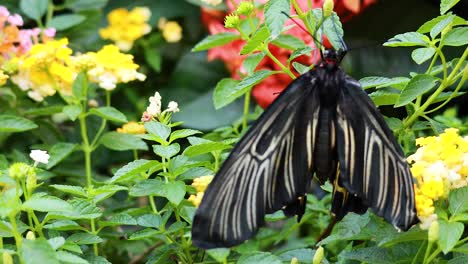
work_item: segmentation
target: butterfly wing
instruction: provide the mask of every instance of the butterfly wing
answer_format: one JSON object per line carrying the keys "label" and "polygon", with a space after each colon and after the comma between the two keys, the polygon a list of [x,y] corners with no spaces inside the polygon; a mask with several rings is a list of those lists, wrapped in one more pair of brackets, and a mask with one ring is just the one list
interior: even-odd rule
{"label": "butterfly wing", "polygon": [[405,230],[417,221],[415,209],[413,179],[402,150],[382,116],[366,94],[361,88],[358,82],[348,76],[338,98],[336,123],[337,131],[337,149],[340,169],[339,184],[343,186],[353,195],[354,202],[365,204],[372,208],[375,213],[383,217],[395,226]]}
{"label": "butterfly wing", "polygon": [[255,123],[236,145],[208,187],[194,218],[192,230],[193,243],[201,248],[230,247],[238,244],[254,236],[260,226],[264,225],[264,217],[266,213],[270,213],[283,208],[289,213],[303,214],[304,207],[297,202],[299,197],[303,197],[310,183],[312,166],[312,157],[314,141],[314,117],[319,105],[318,95],[314,86],[314,75],[312,71],[301,76],[288,86],[278,98],[259,118]]}

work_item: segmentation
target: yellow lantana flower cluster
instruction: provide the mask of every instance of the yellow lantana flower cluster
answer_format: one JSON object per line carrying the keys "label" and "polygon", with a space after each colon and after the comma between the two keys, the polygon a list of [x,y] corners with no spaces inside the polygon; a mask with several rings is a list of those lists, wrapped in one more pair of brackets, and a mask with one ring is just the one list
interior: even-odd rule
{"label": "yellow lantana flower cluster", "polygon": [[66,95],[71,94],[71,87],[76,74],[73,70],[70,58],[72,51],[68,46],[68,40],[65,38],[58,40],[51,40],[45,43],[40,43],[33,45],[29,51],[20,57],[12,59],[11,63],[17,64],[17,74],[10,78],[18,87],[24,91],[28,91],[28,96],[37,101],[42,101],[45,97],[53,95],[58,91]]}
{"label": "yellow lantana flower cluster", "polygon": [[117,83],[126,83],[135,80],[145,81],[146,77],[144,74],[138,72],[139,65],[135,64],[133,61],[133,55],[121,53],[117,46],[113,45],[107,45],[97,52],[90,52],[86,53],[87,59],[90,59],[89,65],[95,65],[87,70],[88,76],[92,82],[98,83],[98,85],[106,90],[111,90],[115,89]]}
{"label": "yellow lantana flower cluster", "polygon": [[108,28],[104,28],[99,31],[100,36],[104,39],[111,39],[119,49],[123,51],[127,51],[131,49],[135,41],[151,31],[151,26],[147,23],[151,15],[151,11],[146,7],[136,7],[129,11],[121,7],[110,12],[107,17],[109,24]]}
{"label": "yellow lantana flower cluster", "polygon": [[417,213],[421,221],[421,228],[425,229],[429,228],[430,224],[438,218],[434,213],[434,201],[442,198],[446,198],[450,190],[468,185],[468,137],[461,137],[458,133],[458,129],[450,128],[444,131],[439,137],[434,136],[416,139],[416,143],[419,147],[415,154],[409,156],[408,160],[411,164],[411,171],[416,180],[415,189],[415,197]]}
{"label": "yellow lantana flower cluster", "polygon": [[132,134],[144,134],[146,131],[144,125],[136,122],[134,121],[130,121],[122,126],[122,128],[117,128],[117,130],[115,130],[119,133]]}
{"label": "yellow lantana flower cluster", "polygon": [[3,86],[7,81],[9,77],[9,76],[5,74],[1,69],[0,71],[0,86]]}
{"label": "yellow lantana flower cluster", "polygon": [[167,42],[171,43],[175,43],[181,40],[182,38],[182,27],[175,21],[169,21],[168,22],[166,18],[161,18],[158,22],[158,28],[161,30],[163,37]]}
{"label": "yellow lantana flower cluster", "polygon": [[197,194],[195,195],[190,195],[189,199],[187,200],[191,202],[196,206],[194,207],[199,207],[205,191],[207,187],[211,182],[214,176],[202,176],[194,179],[192,185],[197,190]]}

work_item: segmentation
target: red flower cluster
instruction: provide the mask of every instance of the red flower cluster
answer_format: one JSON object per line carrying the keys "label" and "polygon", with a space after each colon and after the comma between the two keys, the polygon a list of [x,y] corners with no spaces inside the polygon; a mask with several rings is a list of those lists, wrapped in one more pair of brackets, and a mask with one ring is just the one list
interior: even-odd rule
{"label": "red flower cluster", "polygon": [[[243,40],[237,40],[220,47],[218,47],[208,50],[208,60],[221,59],[225,64],[233,78],[239,79],[245,73],[242,64],[246,56],[240,55],[240,51],[245,43]],[[252,94],[256,101],[261,107],[266,108],[291,81],[291,78],[285,74],[276,74],[269,77],[254,87]],[[225,1],[228,8],[228,13],[213,9],[202,8],[202,22],[207,27],[209,34],[216,34],[228,31],[235,32],[233,29],[226,29],[224,26],[224,17],[235,10],[231,0]],[[360,0],[335,0],[335,10],[341,18],[342,22],[346,21],[369,5],[376,1],[374,0],[364,0],[362,7]],[[298,27],[293,27],[285,33],[294,36],[304,41],[305,44],[313,48],[313,53],[309,56],[300,56],[293,61],[306,65],[310,65],[317,62],[320,57],[311,36],[306,32]],[[285,65],[292,51],[269,44],[269,50],[279,61]],[[258,64],[257,69],[280,70],[280,67],[269,58],[266,57]],[[308,0],[297,0],[298,3],[302,10],[308,10]],[[313,7],[318,7],[322,6],[322,0],[312,0]],[[287,25],[292,25],[293,21],[287,21]],[[241,0],[234,0],[238,4]],[[291,70],[297,75],[299,74],[292,69]],[[297,22],[302,23],[299,19]],[[265,2],[265,0],[260,1]]]}

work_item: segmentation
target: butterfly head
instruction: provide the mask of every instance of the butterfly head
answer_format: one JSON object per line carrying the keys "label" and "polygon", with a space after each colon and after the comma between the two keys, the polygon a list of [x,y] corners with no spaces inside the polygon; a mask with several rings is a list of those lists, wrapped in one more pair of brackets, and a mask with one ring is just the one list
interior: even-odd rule
{"label": "butterfly head", "polygon": [[322,64],[334,64],[339,65],[341,62],[346,53],[346,50],[340,50],[342,49],[337,50],[331,49],[326,49],[323,54],[323,60]]}

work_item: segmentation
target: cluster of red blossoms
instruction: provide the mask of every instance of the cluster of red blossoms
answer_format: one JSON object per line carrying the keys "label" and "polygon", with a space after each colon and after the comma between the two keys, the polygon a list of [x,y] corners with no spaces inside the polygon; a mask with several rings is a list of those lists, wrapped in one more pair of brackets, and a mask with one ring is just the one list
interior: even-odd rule
{"label": "cluster of red blossoms", "polygon": [[[208,60],[220,59],[224,62],[232,77],[238,79],[245,73],[242,64],[246,56],[239,54],[246,41],[241,40],[237,40],[223,46],[210,49],[208,55]],[[252,94],[256,101],[261,107],[266,108],[291,81],[291,78],[286,74],[275,74],[267,78],[262,82],[254,87]],[[228,31],[235,32],[235,29],[228,29],[224,27],[224,21],[225,17],[236,9],[232,2],[237,4],[242,0],[226,0],[227,12],[202,7],[202,21],[210,34],[217,34]],[[342,22],[345,22],[358,13],[377,0],[335,0],[334,10],[339,15]],[[303,40],[305,44],[310,46],[315,51],[309,56],[301,56],[293,60],[305,65],[310,65],[317,62],[320,57],[317,53],[317,49],[314,49],[314,43],[312,37],[306,32],[298,27],[291,27],[286,33]],[[269,44],[269,51],[281,62],[285,65],[292,51]],[[280,67],[269,58],[266,57],[258,64],[257,69],[280,70]],[[309,0],[296,0],[303,11],[309,9],[308,4]],[[322,6],[322,0],[311,0],[313,9]],[[287,25],[294,23],[288,20]],[[291,70],[297,75],[299,74],[292,69]],[[265,0],[260,1],[265,2]]]}

